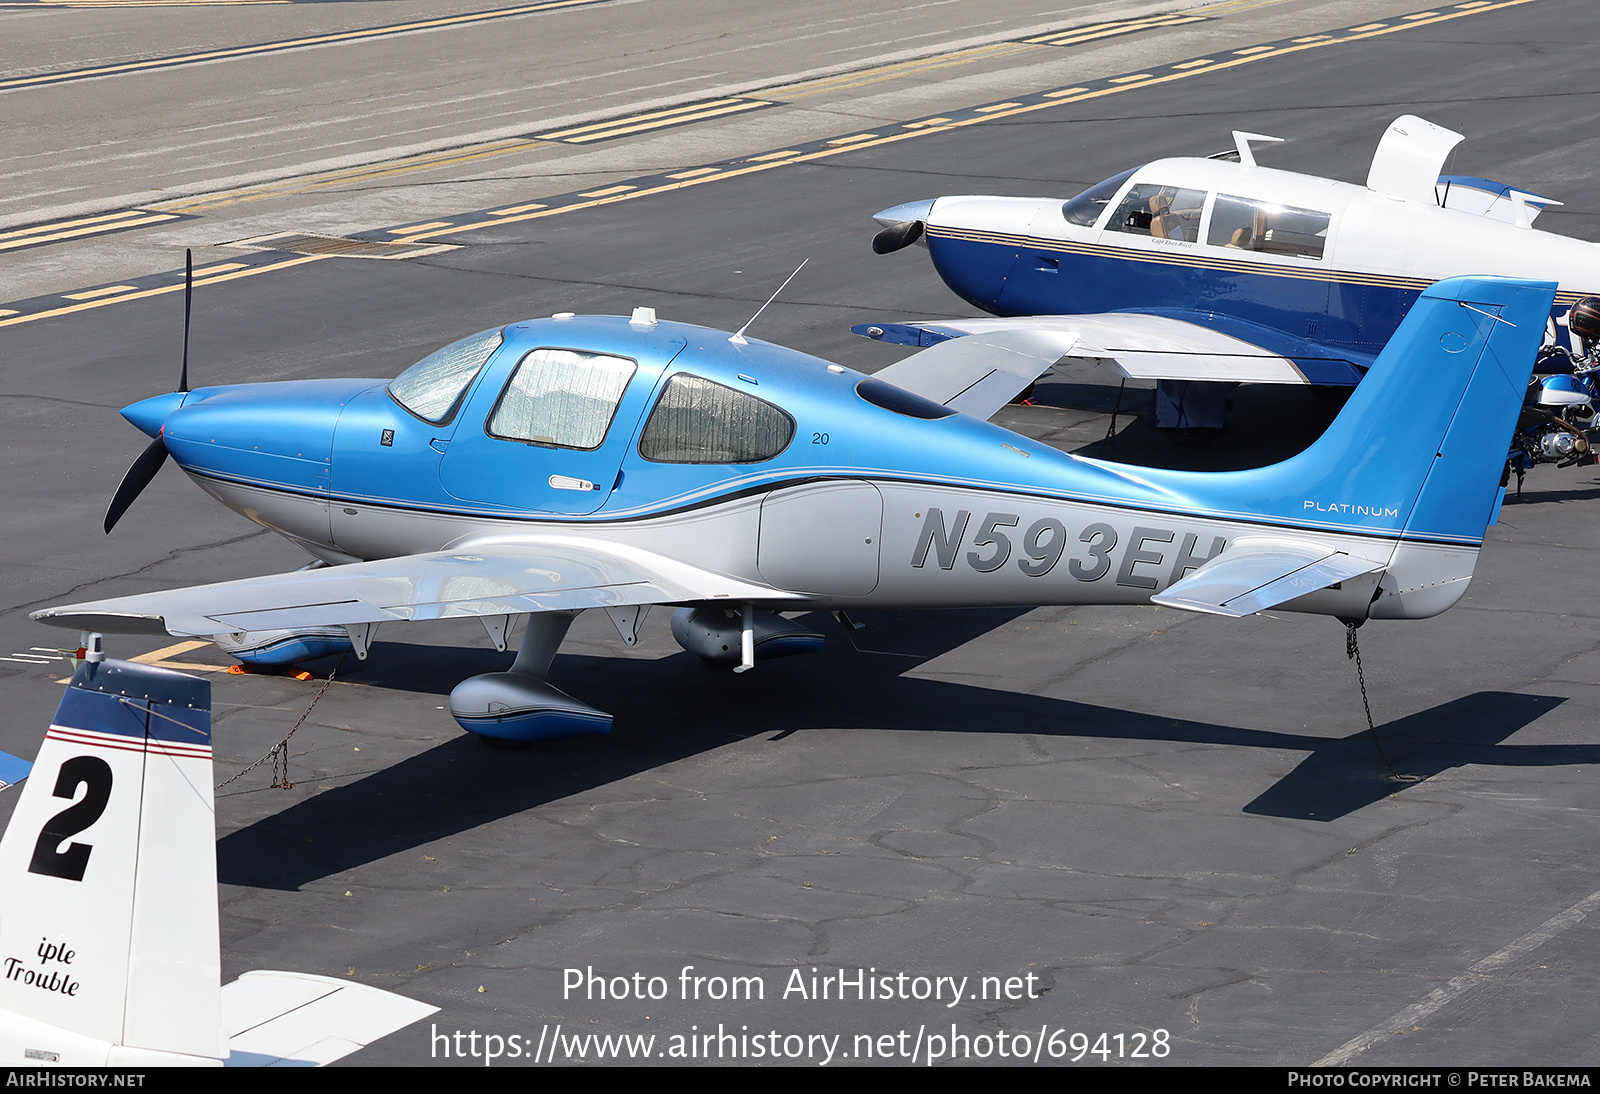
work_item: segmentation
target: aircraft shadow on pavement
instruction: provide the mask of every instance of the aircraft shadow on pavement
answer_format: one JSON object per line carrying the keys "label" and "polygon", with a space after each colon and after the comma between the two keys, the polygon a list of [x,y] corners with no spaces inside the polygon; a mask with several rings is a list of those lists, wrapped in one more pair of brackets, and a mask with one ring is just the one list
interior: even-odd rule
{"label": "aircraft shadow on pavement", "polygon": [[[702,666],[688,653],[651,661],[562,655],[553,673],[557,685],[614,713],[617,727],[608,735],[549,742],[513,753],[489,749],[466,734],[232,832],[218,843],[220,881],[231,884],[289,889],[736,741],[764,735],[774,742],[792,733],[821,728],[1029,735],[1216,745],[1309,753],[1294,770],[1240,809],[1248,814],[1328,822],[1419,784],[1390,779],[1366,729],[1337,738],[1259,730],[1138,713],[1112,707],[903,675],[933,656],[932,647],[954,648],[1023,613],[1011,609],[923,615],[943,625],[878,625],[856,636],[862,648],[915,653],[858,654],[832,636],[822,654],[767,662],[745,676]],[[1460,765],[1546,766],[1600,762],[1600,746],[1514,746],[1502,742],[1564,702],[1561,697],[1486,691],[1469,695],[1378,727],[1384,750],[1397,771],[1425,779]],[[432,691],[407,661],[429,654],[425,647],[385,669],[374,669],[369,684]]]}

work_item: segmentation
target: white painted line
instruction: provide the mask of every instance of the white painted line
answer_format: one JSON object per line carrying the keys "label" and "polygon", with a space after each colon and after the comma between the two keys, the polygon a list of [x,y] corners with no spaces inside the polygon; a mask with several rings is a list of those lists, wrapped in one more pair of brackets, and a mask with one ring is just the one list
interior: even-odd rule
{"label": "white painted line", "polygon": [[1485,978],[1501,971],[1581,921],[1600,906],[1600,892],[1596,892],[1495,953],[1473,965],[1463,974],[1454,978],[1419,1002],[1404,1009],[1315,1062],[1311,1067],[1343,1066],[1375,1044],[1410,1031],[1428,1017],[1472,988],[1484,982]]}

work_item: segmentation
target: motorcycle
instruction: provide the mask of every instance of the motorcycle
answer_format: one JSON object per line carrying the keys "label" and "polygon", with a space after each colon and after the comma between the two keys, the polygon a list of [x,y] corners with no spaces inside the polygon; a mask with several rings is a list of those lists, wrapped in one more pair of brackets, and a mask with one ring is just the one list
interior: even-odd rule
{"label": "motorcycle", "polygon": [[1526,472],[1537,464],[1554,464],[1558,467],[1587,466],[1598,463],[1595,447],[1600,437],[1600,343],[1577,355],[1559,345],[1548,345],[1541,350],[1508,453],[1506,482],[1512,473],[1516,474],[1518,498]]}

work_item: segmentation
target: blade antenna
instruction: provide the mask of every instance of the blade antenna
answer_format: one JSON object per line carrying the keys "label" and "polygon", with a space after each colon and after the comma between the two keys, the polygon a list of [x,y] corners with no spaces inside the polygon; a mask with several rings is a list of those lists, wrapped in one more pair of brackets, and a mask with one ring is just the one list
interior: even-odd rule
{"label": "blade antenna", "polygon": [[187,369],[193,282],[192,249],[186,249],[185,272],[185,303],[180,380],[177,390],[181,393],[187,393],[189,389]]}
{"label": "blade antenna", "polygon": [[747,345],[747,341],[743,336],[745,332],[763,312],[804,267],[809,261],[808,257],[789,276],[746,323],[727,340],[736,345]]}

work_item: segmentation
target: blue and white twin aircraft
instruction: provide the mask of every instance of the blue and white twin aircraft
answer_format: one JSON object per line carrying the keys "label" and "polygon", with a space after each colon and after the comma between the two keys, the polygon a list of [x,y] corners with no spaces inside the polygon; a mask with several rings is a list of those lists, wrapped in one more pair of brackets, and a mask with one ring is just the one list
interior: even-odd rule
{"label": "blue and white twin aircraft", "polygon": [[1155,416],[1166,427],[1219,426],[1226,385],[1242,382],[1352,386],[1359,381],[1425,288],[1442,278],[1479,273],[1557,281],[1548,339],[1568,347],[1563,318],[1574,300],[1600,293],[1600,245],[1532,229],[1534,218],[1552,201],[1497,182],[1440,173],[1461,135],[1407,114],[1382,135],[1364,187],[1258,165],[1252,145],[1281,139],[1235,131],[1236,149],[1225,157],[1161,159],[1109,178],[1069,200],[962,195],[914,202],[879,212],[875,250],[886,254],[916,242],[925,245],[941,278],[965,301],[1000,318],[859,325],[856,333],[921,347],[977,332],[1024,331],[1055,342],[1069,358],[1113,360],[1128,377],[1159,381]]}
{"label": "blue and white twin aircraft", "polygon": [[687,650],[748,669],[761,657],[815,645],[821,637],[779,613],[818,610],[1149,603],[1235,617],[1277,606],[1351,621],[1432,617],[1461,598],[1501,499],[1504,455],[1555,296],[1554,284],[1481,277],[1448,280],[1423,292],[1332,426],[1299,456],[1248,472],[1201,473],[1117,465],[1064,453],[986,420],[1061,356],[1059,340],[1027,328],[946,340],[872,376],[766,342],[659,319],[646,307],[627,317],[556,316],[484,331],[446,346],[393,379],[306,380],[182,390],[131,405],[122,414],[153,439],[113,504],[112,520],[169,457],[217,501],[301,545],[314,561],[298,572],[43,609],[33,618],[70,628],[212,638],[246,654],[301,656],[333,634],[363,657],[379,625],[476,616],[501,650],[517,617],[529,622],[512,670],[469,678],[453,691],[450,709],[463,728],[492,738],[525,740],[609,728],[610,716],[552,687],[547,670],[574,616],[604,608],[628,643],[649,605],[675,606],[674,633]]}

